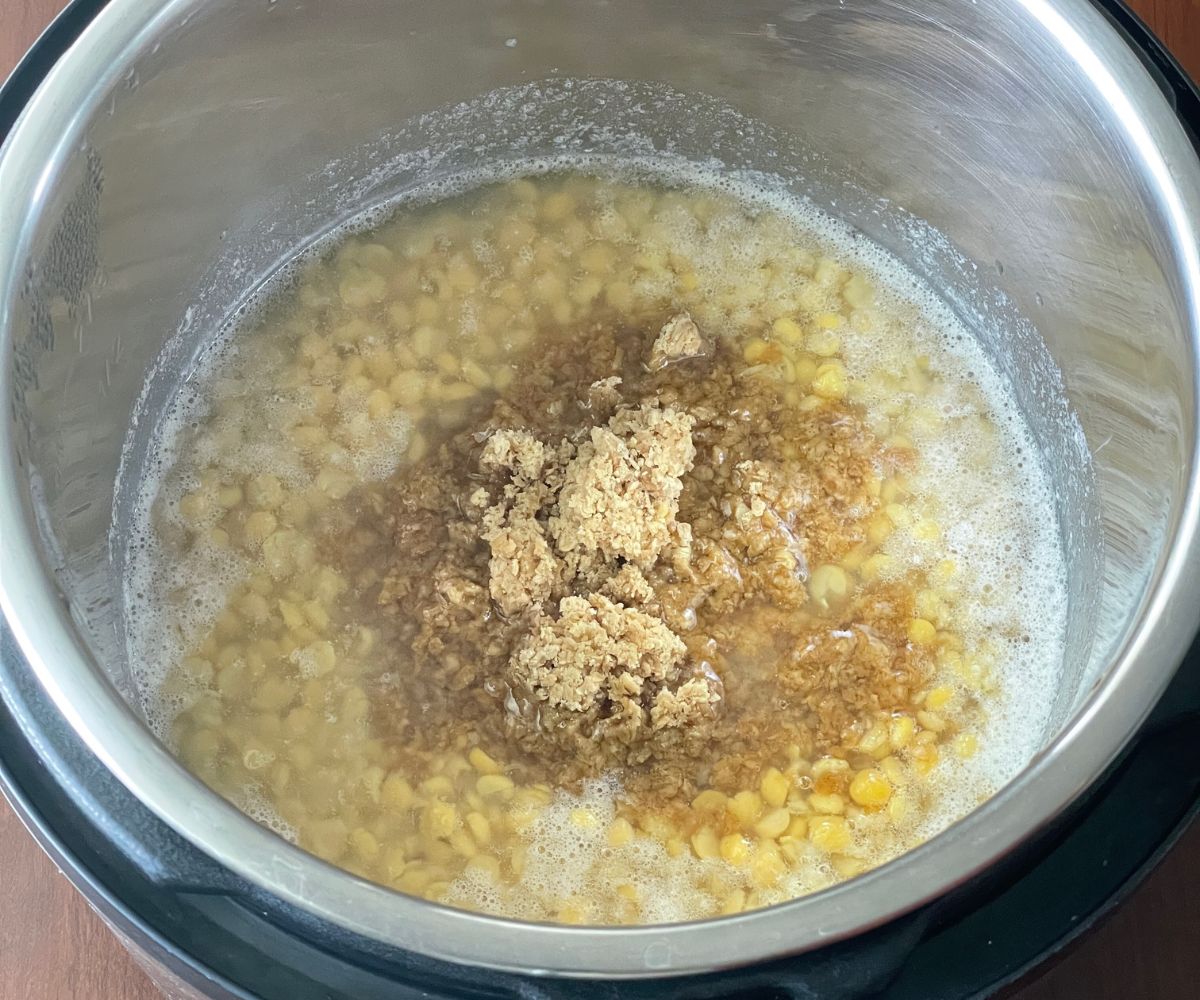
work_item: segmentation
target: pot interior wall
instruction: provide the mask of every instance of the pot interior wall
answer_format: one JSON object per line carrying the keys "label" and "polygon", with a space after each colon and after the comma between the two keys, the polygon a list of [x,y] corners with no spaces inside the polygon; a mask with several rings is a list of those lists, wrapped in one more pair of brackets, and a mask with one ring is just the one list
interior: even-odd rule
{"label": "pot interior wall", "polygon": [[[943,293],[1009,376],[1055,474],[1071,584],[1068,653],[1051,729],[1058,729],[1095,683],[1136,613],[1179,508],[1193,406],[1186,298],[1162,213],[1137,157],[1093,88],[1017,2],[922,4],[919,12],[891,2],[641,2],[637,0],[431,4],[367,0],[348,5],[180,1],[165,7],[155,39],[104,70],[27,219],[24,281],[11,306],[14,445],[29,476],[28,510],[67,603],[99,666],[133,700],[120,623],[121,530],[157,410],[214,330],[276,264],[328,225],[432,177],[509,158],[570,152],[666,155],[770,174],[892,251]],[[118,485],[122,450],[135,414],[129,455]]]}

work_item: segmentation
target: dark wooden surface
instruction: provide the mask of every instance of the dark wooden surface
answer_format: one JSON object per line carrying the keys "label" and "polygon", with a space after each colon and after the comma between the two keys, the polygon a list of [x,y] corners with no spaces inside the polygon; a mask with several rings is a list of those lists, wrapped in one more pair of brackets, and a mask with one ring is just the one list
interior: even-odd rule
{"label": "dark wooden surface", "polygon": [[[157,992],[95,915],[30,838],[4,802],[0,798],[0,1000],[157,1000]],[[1195,826],[1135,895],[1100,927],[1012,993],[1007,1000],[1186,1000],[1200,995],[1200,826]],[[1135,0],[1133,5],[1195,77],[1200,79],[1200,0]],[[64,0],[0,0],[0,77],[5,76],[39,32],[64,4]]]}

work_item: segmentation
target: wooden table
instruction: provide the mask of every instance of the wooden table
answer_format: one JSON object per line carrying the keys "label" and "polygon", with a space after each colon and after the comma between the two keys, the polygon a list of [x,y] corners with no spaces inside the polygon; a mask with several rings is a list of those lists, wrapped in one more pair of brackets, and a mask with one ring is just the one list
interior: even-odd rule
{"label": "wooden table", "polygon": [[[0,1000],[160,1000],[156,990],[93,913],[30,838],[4,802],[0,798]],[[1179,1000],[1200,994],[1200,825],[1194,827],[1155,873],[1116,914],[1062,958],[1008,995],[1010,1000]],[[1200,0],[1134,0],[1133,5],[1196,78],[1200,80]],[[7,74],[36,35],[65,4],[65,0],[0,0],[0,78]]]}

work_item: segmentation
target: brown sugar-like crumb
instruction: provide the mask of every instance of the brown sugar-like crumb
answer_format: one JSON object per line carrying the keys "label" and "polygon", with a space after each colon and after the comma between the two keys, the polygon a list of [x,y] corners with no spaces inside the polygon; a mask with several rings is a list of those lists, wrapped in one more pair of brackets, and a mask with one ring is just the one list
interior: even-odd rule
{"label": "brown sugar-like crumb", "polygon": [[686,675],[686,645],[660,619],[614,602],[599,593],[585,597],[567,597],[560,602],[557,619],[542,613],[513,653],[506,676],[519,710],[509,718],[520,739],[553,743],[570,752],[599,755],[611,761],[634,764],[645,762],[655,751],[656,738],[674,743],[685,737],[692,742],[702,742],[710,735],[721,693],[716,678]]}
{"label": "brown sugar-like crumb", "polygon": [[486,607],[487,595],[483,587],[468,578],[441,571],[437,575],[435,582],[439,594],[452,606],[482,611]]}
{"label": "brown sugar-like crumb", "polygon": [[651,566],[670,539],[670,524],[675,520],[682,483],[680,477],[691,467],[694,454],[690,433],[693,421],[689,415],[673,410],[644,406],[639,409],[618,411],[605,428],[594,428],[564,472],[564,484],[559,495],[557,514],[551,518],[548,527],[558,549],[564,553],[576,552],[609,560],[624,559],[643,567]]}
{"label": "brown sugar-like crumb", "polygon": [[613,600],[628,606],[638,606],[650,604],[655,598],[655,591],[640,569],[632,563],[627,563],[602,585],[601,590],[605,595]]}
{"label": "brown sugar-like crumb", "polygon": [[707,342],[697,326],[688,313],[684,312],[672,317],[662,328],[653,344],[647,366],[653,372],[677,361],[704,356],[708,351]]}
{"label": "brown sugar-like crumb", "polygon": [[710,720],[721,698],[721,693],[714,674],[688,680],[674,689],[664,688],[658,692],[651,708],[651,728],[656,731],[687,728],[693,736]]}
{"label": "brown sugar-like crumb", "polygon": [[500,429],[489,436],[479,459],[479,466],[486,471],[507,471],[532,481],[542,474],[546,460],[546,449],[544,444],[527,431]]}
{"label": "brown sugar-like crumb", "polygon": [[587,393],[587,404],[591,410],[598,414],[609,415],[621,401],[620,391],[621,377],[616,375],[594,381],[589,387]]}
{"label": "brown sugar-like crumb", "polygon": [[867,523],[879,508],[879,478],[903,467],[904,457],[879,443],[851,404],[828,401],[800,409],[779,379],[746,375],[740,351],[716,340],[703,363],[649,369],[643,361],[656,334],[593,328],[583,352],[571,338],[558,339],[528,361],[488,414],[446,435],[422,462],[398,475],[379,502],[388,513],[394,546],[379,574],[379,598],[388,610],[383,638],[407,659],[381,683],[374,717],[401,747],[445,748],[465,738],[501,749],[529,778],[567,784],[616,769],[633,799],[688,801],[698,787],[743,788],[771,761],[797,749],[806,757],[835,752],[874,714],[905,709],[930,676],[930,653],[906,640],[914,582],[867,586],[836,599],[809,600],[812,573],[865,545]]}
{"label": "brown sugar-like crumb", "polygon": [[908,641],[907,627],[914,615],[912,589],[891,584],[875,586],[856,595],[829,621],[813,624],[812,630],[793,646],[779,676],[781,687],[790,697],[802,699],[805,707],[817,717],[824,738],[836,736],[862,718],[911,700],[922,677],[923,650]]}
{"label": "brown sugar-like crumb", "polygon": [[[648,405],[635,409],[618,409],[605,426],[592,427],[588,438],[578,443],[568,438],[551,448],[523,430],[498,429],[489,436],[479,457],[480,471],[508,478],[482,519],[481,538],[489,545],[489,593],[502,613],[511,617],[533,608],[533,616],[509,662],[506,683],[519,710],[507,718],[519,743],[568,749],[593,760],[639,764],[669,746],[700,744],[711,725],[720,699],[716,676],[685,677],[686,646],[663,620],[631,605],[649,605],[655,594],[639,567],[649,568],[671,539],[683,476],[694,458],[689,415]],[[540,609],[553,596],[583,590],[600,580],[602,593],[561,597],[556,618]],[[683,741],[675,733],[664,742],[658,733],[695,727]]]}
{"label": "brown sugar-like crumb", "polygon": [[510,523],[484,532],[483,536],[490,546],[489,575],[489,590],[492,598],[505,614],[512,615],[549,599],[556,589],[561,573],[560,565],[536,520],[528,517],[517,517]]}
{"label": "brown sugar-like crumb", "polygon": [[[574,587],[577,577],[587,577],[580,589],[614,571],[606,568],[621,558],[648,568],[671,538],[682,483],[679,477],[689,468],[694,452],[690,439],[691,418],[675,411],[646,406],[633,410],[619,410],[604,427],[593,427],[589,439],[577,445],[568,438],[551,448],[526,431],[501,429],[488,436],[478,460],[480,469],[506,478],[496,502],[483,515],[481,537],[490,547],[489,590],[504,614],[514,615]],[[472,494],[471,504],[483,503]]]}

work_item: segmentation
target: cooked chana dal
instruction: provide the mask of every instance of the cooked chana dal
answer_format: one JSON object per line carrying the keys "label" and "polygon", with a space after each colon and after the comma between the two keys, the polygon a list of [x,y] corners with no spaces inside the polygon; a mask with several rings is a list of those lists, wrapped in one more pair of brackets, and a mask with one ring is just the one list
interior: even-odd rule
{"label": "cooked chana dal", "polygon": [[308,254],[249,323],[233,329],[191,379],[158,438],[160,479],[146,484],[144,544],[131,550],[130,639],[150,718],[186,765],[220,794],[310,852],[368,879],[429,900],[524,919],[597,924],[658,922],[723,915],[783,901],[859,874],[926,839],[982,800],[1023,763],[1039,736],[1063,642],[1063,566],[1050,488],[1009,392],[965,329],[893,261],[796,202],[705,179],[562,170],[507,178],[431,201],[410,198],[375,226],[347,231]]}

